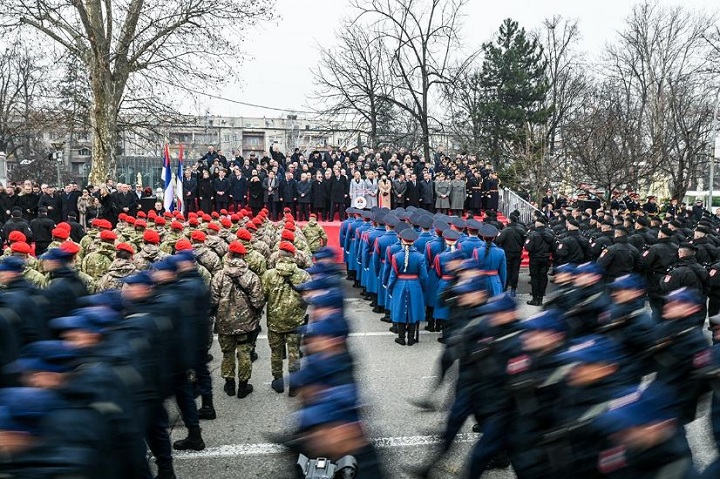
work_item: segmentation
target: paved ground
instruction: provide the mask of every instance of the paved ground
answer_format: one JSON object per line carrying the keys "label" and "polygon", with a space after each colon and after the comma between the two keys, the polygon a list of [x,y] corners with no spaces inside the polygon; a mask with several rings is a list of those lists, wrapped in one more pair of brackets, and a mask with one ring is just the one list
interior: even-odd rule
{"label": "paved ground", "polygon": [[[379,321],[380,315],[372,313],[367,303],[359,298],[357,291],[347,286],[347,314],[355,330],[349,342],[358,362],[357,368],[361,391],[367,405],[365,417],[369,436],[375,440],[389,476],[395,478],[409,477],[404,471],[407,466],[425,462],[437,439],[432,436],[440,430],[445,413],[420,413],[406,403],[408,398],[421,396],[433,379],[436,360],[440,347],[436,340],[438,333],[422,332],[419,344],[412,347],[402,347],[394,343],[387,324]],[[275,445],[269,443],[264,434],[291,430],[294,399],[274,393],[269,386],[271,379],[267,339],[263,334],[258,343],[259,360],[255,363],[251,382],[256,391],[242,401],[224,394],[219,373],[220,352],[216,342],[213,349],[212,371],[218,420],[201,422],[207,450],[197,453],[176,454],[176,469],[179,479],[279,478],[294,477],[286,471],[295,460]],[[478,436],[472,433],[468,423],[449,457],[438,467],[436,477],[462,477],[463,464],[470,448]],[[704,417],[688,427],[696,462],[702,468],[716,456],[706,418]],[[519,301],[523,315],[529,315],[539,309],[524,304],[529,298],[527,276],[522,275]],[[177,423],[172,435],[173,441],[187,434],[176,412],[171,412]],[[513,478],[514,474],[508,470],[487,472],[484,477],[495,479]],[[448,398],[447,392],[437,396],[439,403]]]}

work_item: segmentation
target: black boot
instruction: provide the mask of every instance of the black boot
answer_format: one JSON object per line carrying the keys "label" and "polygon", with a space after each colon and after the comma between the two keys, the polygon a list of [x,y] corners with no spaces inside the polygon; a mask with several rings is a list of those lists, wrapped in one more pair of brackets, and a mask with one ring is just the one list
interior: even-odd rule
{"label": "black boot", "polygon": [[396,323],[392,323],[392,325],[389,329],[390,332],[397,334],[398,332],[398,328]]}
{"label": "black boot", "polygon": [[370,293],[371,302],[370,305],[371,307],[375,308],[378,306],[377,299],[377,295],[373,293]]}
{"label": "black boot", "polygon": [[432,332],[435,331],[436,323],[436,321],[432,319],[428,319],[427,321],[427,325],[425,326],[424,330]]}
{"label": "black boot", "polygon": [[386,309],[385,314],[381,319],[382,322],[390,323],[391,321],[390,315],[388,311]]}
{"label": "black boot", "polygon": [[202,395],[202,408],[198,409],[198,413],[199,419],[204,420],[212,420],[216,419],[216,412],[214,408],[212,395]]}
{"label": "black boot", "polygon": [[373,307],[372,312],[377,313],[382,313],[384,312],[384,308],[381,306],[377,304],[376,304],[374,308]]}
{"label": "black boot", "polygon": [[234,396],[236,393],[236,386],[235,379],[233,378],[226,378],[225,381],[224,390],[228,396]]}
{"label": "black boot", "polygon": [[407,343],[408,347],[409,346],[416,344],[417,340],[416,340],[418,329],[419,324],[417,323],[411,323],[407,325],[408,338]]}
{"label": "black boot", "polygon": [[277,378],[272,381],[271,383],[271,387],[275,392],[279,393],[283,393],[284,391],[284,381],[282,377],[281,378]]}
{"label": "black boot", "polygon": [[259,357],[255,349],[256,348],[253,348],[250,353],[251,362],[255,362]]}
{"label": "black boot", "polygon": [[213,358],[212,354],[208,353],[206,356],[206,363],[212,362],[214,358]]}
{"label": "black boot", "polygon": [[238,386],[237,397],[241,399],[246,397],[251,393],[252,393],[254,389],[253,386],[246,381],[240,381]]}
{"label": "black boot", "polygon": [[398,336],[395,340],[396,343],[405,346],[406,342],[405,338],[407,330],[407,324],[403,323],[397,323]]}
{"label": "black boot", "polygon": [[437,332],[441,332],[443,331],[444,323],[443,321],[437,321],[436,319],[435,323],[435,327],[434,331]]}
{"label": "black boot", "polygon": [[172,445],[175,450],[192,450],[199,451],[205,449],[205,444],[201,436],[201,431],[199,426],[192,426],[188,428],[188,437],[185,439],[177,441]]}
{"label": "black boot", "polygon": [[172,465],[165,467],[159,467],[158,470],[158,474],[153,478],[156,479],[176,479],[176,476],[172,467]]}

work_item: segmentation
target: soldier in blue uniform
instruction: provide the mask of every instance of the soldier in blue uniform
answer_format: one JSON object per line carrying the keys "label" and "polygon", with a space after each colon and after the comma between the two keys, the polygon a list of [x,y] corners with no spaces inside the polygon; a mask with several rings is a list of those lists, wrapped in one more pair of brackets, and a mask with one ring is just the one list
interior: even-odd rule
{"label": "soldier in blue uniform", "polygon": [[385,233],[377,238],[373,246],[374,252],[372,257],[373,267],[378,275],[378,304],[377,309],[373,312],[382,312],[389,309],[389,303],[387,296],[386,282],[384,280],[386,271],[389,266],[386,256],[387,250],[390,246],[398,242],[397,232],[394,230],[399,223],[399,219],[395,216],[391,214],[387,214],[384,218],[385,228]]}
{"label": "soldier in blue uniform", "polygon": [[465,222],[467,234],[466,238],[461,238],[458,243],[461,250],[464,251],[467,257],[472,257],[475,249],[482,247],[484,243],[478,236],[478,232],[482,226],[480,222],[474,219],[470,219]]}
{"label": "soldier in blue uniform", "polygon": [[371,300],[370,306],[375,310],[378,306],[378,288],[379,284],[378,277],[378,273],[372,260],[374,253],[374,247],[376,239],[385,234],[385,228],[384,219],[386,212],[379,210],[374,214],[373,221],[374,227],[367,230],[363,235],[361,250],[361,266],[363,269],[363,281]]}
{"label": "soldier in blue uniform", "polygon": [[431,331],[442,331],[445,321],[449,320],[451,316],[451,307],[445,303],[445,291],[451,286],[455,279],[453,266],[458,267],[456,266],[466,258],[464,253],[456,248],[456,243],[460,236],[458,232],[450,229],[446,229],[442,236],[447,246],[446,250],[435,257],[428,280],[428,284],[432,284],[432,295],[434,303],[432,320],[428,321],[428,325],[424,330]]}
{"label": "soldier in blue uniform", "polygon": [[[388,282],[388,291],[391,301],[392,321],[397,324],[398,332],[398,338],[394,341],[399,344],[413,346],[416,342],[416,337],[418,330],[418,323],[425,318],[424,288],[427,281],[427,266],[423,255],[415,249],[414,242],[419,235],[409,227],[400,234],[402,249],[392,257],[390,274]],[[408,337],[406,342],[406,332]]]}
{"label": "soldier in blue uniform", "polygon": [[[339,243],[343,251],[343,262],[348,266],[348,252],[345,246],[348,234],[348,230],[351,223],[355,221],[354,215],[355,207],[351,207],[344,210],[347,216],[342,222],[340,227],[339,236]],[[352,279],[349,268],[348,270],[346,279]]]}
{"label": "soldier in blue uniform", "polygon": [[385,322],[393,322],[393,324],[390,329],[391,332],[397,333],[397,324],[394,323],[392,318],[392,300],[389,287],[389,280],[392,269],[392,264],[391,264],[393,256],[403,248],[400,239],[400,233],[405,230],[410,228],[407,223],[400,221],[396,227],[397,241],[388,247],[385,253],[386,265],[382,279],[382,284],[386,285],[386,303],[385,308],[387,311],[386,316],[381,320]]}
{"label": "soldier in blue uniform", "polygon": [[481,269],[485,275],[489,277],[490,295],[495,296],[500,294],[504,291],[507,279],[507,271],[505,251],[494,243],[494,239],[497,237],[498,231],[495,226],[488,224],[483,224],[480,228],[479,233],[482,237],[484,241],[483,246],[473,249],[473,256],[478,262]]}
{"label": "soldier in blue uniform", "polygon": [[435,232],[433,238],[425,244],[425,248],[421,251],[424,255],[429,270],[427,287],[425,293],[425,302],[430,305],[434,305],[436,296],[437,286],[437,277],[431,273],[434,263],[435,257],[446,249],[443,237],[443,232],[451,227],[443,220],[435,220],[432,226]]}
{"label": "soldier in blue uniform", "polygon": [[349,222],[343,244],[345,255],[347,259],[347,267],[350,278],[354,280],[353,286],[355,287],[359,286],[358,277],[356,271],[357,262],[355,262],[353,257],[355,244],[355,230],[364,223],[361,210],[359,210],[352,208],[354,215],[353,221]]}
{"label": "soldier in blue uniform", "polygon": [[356,273],[356,279],[357,287],[362,287],[362,295],[365,296],[367,292],[366,288],[363,285],[363,272],[360,255],[361,255],[363,241],[362,240],[363,234],[373,226],[371,220],[373,214],[369,211],[362,211],[363,223],[355,229],[350,258],[354,265],[354,269]]}

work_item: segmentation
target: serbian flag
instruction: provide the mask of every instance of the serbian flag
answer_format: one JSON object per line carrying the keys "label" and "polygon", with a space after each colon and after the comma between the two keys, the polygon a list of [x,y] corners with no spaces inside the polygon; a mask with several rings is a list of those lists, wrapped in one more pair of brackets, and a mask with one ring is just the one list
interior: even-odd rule
{"label": "serbian flag", "polygon": [[184,144],[181,143],[179,148],[177,173],[175,177],[175,206],[178,211],[183,211],[184,203],[183,185],[184,173],[183,157],[184,149]]}
{"label": "serbian flag", "polygon": [[173,208],[175,196],[175,183],[172,177],[172,172],[170,164],[170,157],[169,146],[166,142],[163,152],[164,167],[163,172],[164,188],[163,201],[164,207],[166,211],[173,211]]}

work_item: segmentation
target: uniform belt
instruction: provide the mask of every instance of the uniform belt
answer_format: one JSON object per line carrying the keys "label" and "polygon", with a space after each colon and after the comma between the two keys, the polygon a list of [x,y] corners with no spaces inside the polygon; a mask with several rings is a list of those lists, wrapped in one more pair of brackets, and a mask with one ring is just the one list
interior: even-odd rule
{"label": "uniform belt", "polygon": [[498,271],[499,270],[481,270],[480,274],[483,276],[496,276],[499,274]]}
{"label": "uniform belt", "polygon": [[440,277],[442,278],[440,279],[445,280],[450,280],[454,279],[454,276],[450,275],[444,275]]}
{"label": "uniform belt", "polygon": [[417,279],[418,279],[418,275],[406,274],[400,274],[399,276],[398,274],[398,279],[406,280]]}
{"label": "uniform belt", "polygon": [[386,260],[382,259],[381,260],[380,259],[381,263],[386,263]]}

